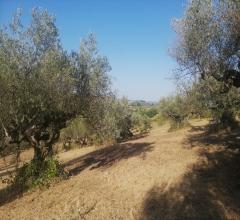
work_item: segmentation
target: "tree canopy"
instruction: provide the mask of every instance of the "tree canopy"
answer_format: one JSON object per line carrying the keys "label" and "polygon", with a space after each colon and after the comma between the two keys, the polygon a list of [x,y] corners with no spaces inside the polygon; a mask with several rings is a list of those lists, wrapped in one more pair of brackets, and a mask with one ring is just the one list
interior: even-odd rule
{"label": "tree canopy", "polygon": [[173,55],[176,59],[186,74],[196,75],[204,79],[207,76],[212,76],[217,80],[223,82],[229,86],[232,85],[236,87],[240,87],[240,80],[239,76],[240,66],[240,34],[239,30],[240,22],[240,2],[231,0],[192,0],[189,4],[183,18],[176,20],[174,24],[175,29],[178,35],[178,40],[177,45],[173,51]]}
{"label": "tree canopy", "polygon": [[178,78],[184,76],[189,76],[195,84],[199,82],[198,93],[202,96],[201,100],[204,100],[206,105],[214,111],[214,116],[224,123],[228,124],[234,121],[236,110],[240,104],[239,100],[240,76],[240,33],[239,29],[240,25],[240,1],[228,0],[194,0],[189,2],[186,10],[184,16],[180,19],[175,20],[174,25],[177,35],[177,40],[176,45],[171,52],[172,56],[177,60],[180,68],[176,75]]}
{"label": "tree canopy", "polygon": [[27,142],[34,147],[35,153],[35,159],[44,160],[45,157],[52,154],[52,146],[58,139],[60,134],[60,130],[65,127],[67,122],[79,115],[94,117],[94,109],[100,109],[101,104],[106,96],[111,93],[110,84],[110,79],[107,73],[111,69],[105,56],[99,55],[94,35],[90,34],[87,38],[83,40],[80,46],[79,52],[73,52],[69,54],[63,47],[60,41],[58,29],[55,24],[55,18],[45,10],[35,8],[32,12],[32,21],[29,27],[24,28],[21,23],[21,11],[17,11],[11,24],[7,27],[0,30],[0,79],[1,87],[0,114],[1,130],[2,148],[14,143],[19,147],[23,141]]}

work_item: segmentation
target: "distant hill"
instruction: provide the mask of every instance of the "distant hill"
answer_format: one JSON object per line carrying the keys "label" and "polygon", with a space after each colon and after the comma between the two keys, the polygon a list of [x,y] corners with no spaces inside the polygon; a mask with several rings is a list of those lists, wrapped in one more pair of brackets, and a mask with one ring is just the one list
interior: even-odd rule
{"label": "distant hill", "polygon": [[156,104],[156,102],[147,101],[143,100],[128,100],[129,104],[132,106],[152,106]]}

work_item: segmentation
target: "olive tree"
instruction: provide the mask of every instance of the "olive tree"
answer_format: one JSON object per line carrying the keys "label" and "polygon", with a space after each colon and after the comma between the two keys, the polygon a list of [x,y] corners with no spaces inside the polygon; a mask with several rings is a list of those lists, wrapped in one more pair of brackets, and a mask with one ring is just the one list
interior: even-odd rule
{"label": "olive tree", "polygon": [[46,157],[52,156],[53,152],[52,146],[59,138],[60,130],[65,127],[67,122],[80,115],[90,118],[94,114],[90,111],[95,108],[108,93],[110,89],[108,76],[109,66],[106,58],[99,56],[96,49],[95,38],[90,36],[82,42],[80,52],[68,54],[63,48],[60,42],[58,30],[55,24],[55,18],[45,10],[33,9],[32,14],[32,21],[29,27],[25,28],[21,25],[21,20],[20,11],[17,12],[8,28],[2,28],[0,31],[0,80],[1,86],[0,115],[2,148],[6,148],[14,144],[19,148],[23,141],[28,142],[34,149],[34,159],[40,161],[44,161]]}
{"label": "olive tree", "polygon": [[4,132],[6,146],[11,143],[15,144],[19,147],[22,141],[28,141],[34,148],[34,159],[43,160],[48,155],[52,154],[52,144],[58,139],[59,131],[64,125],[64,119],[68,117],[69,112],[65,103],[65,100],[70,93],[65,94],[64,90],[69,91],[70,87],[66,69],[70,68],[68,59],[60,47],[57,30],[54,23],[54,18],[45,11],[41,11],[34,9],[32,13],[32,22],[29,28],[24,29],[20,22],[20,13],[16,14],[9,29],[2,29],[0,33],[0,49],[1,63],[0,78],[4,86],[1,92],[1,127]]}
{"label": "olive tree", "polygon": [[105,101],[104,107],[101,110],[101,114],[102,114],[98,120],[98,124],[94,126],[95,128],[95,140],[100,143],[102,143],[105,141],[121,141],[130,137],[133,135],[131,131],[133,125],[132,124],[131,114],[132,114],[130,107],[128,103],[127,99],[123,98],[124,99],[118,99],[114,94],[113,96],[109,96]]}
{"label": "olive tree", "polygon": [[[177,33],[178,39],[176,46],[171,53],[180,65],[180,75],[193,77],[196,81],[201,80],[205,80],[205,81],[214,79],[217,84],[219,84],[218,91],[215,89],[218,94],[226,94],[235,92],[239,94],[240,82],[240,33],[239,29],[240,23],[240,1],[230,0],[191,0],[189,3],[183,17],[174,22],[174,27]],[[232,109],[227,107],[231,105],[231,103],[225,104],[226,101],[232,102],[232,100],[220,99],[218,109],[222,105],[226,105],[226,107],[219,119],[223,121],[227,121],[226,117],[234,117]],[[211,88],[207,89],[211,92]]]}
{"label": "olive tree", "polygon": [[182,127],[186,125],[191,114],[191,109],[185,107],[188,106],[188,101],[189,101],[186,96],[182,94],[178,94],[178,95],[170,97],[164,98],[161,100],[160,100],[159,104],[160,114],[165,118],[169,120],[171,124],[171,129],[177,129]]}

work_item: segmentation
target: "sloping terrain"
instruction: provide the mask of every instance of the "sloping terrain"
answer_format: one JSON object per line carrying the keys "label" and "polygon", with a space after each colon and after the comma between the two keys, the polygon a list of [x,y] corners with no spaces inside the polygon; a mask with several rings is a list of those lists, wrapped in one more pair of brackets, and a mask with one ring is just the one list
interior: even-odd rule
{"label": "sloping terrain", "polygon": [[195,121],[192,127],[169,133],[167,125],[155,128],[146,136],[114,146],[99,148],[92,147],[61,153],[58,158],[63,162],[65,167],[72,175],[70,179],[57,183],[49,188],[26,193],[17,198],[10,200],[3,201],[0,210],[1,219],[81,219],[92,220],[121,219],[125,220],[138,219],[144,220],[187,219],[240,219],[240,195],[239,148],[240,137],[239,133],[232,133],[232,137],[224,134],[218,136],[206,133],[206,121]]}

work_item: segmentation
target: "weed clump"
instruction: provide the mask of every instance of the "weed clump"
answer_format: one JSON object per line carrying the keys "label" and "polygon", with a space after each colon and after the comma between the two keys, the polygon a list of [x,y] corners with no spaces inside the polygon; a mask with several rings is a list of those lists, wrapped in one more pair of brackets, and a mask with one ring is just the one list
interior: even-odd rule
{"label": "weed clump", "polygon": [[60,163],[56,159],[52,158],[47,158],[43,161],[37,160],[33,160],[28,163],[24,164],[17,172],[17,174],[14,179],[12,184],[23,189],[27,189],[32,188],[39,186],[50,186],[50,184],[54,179],[56,180],[59,178],[67,177],[67,174],[62,167]]}

